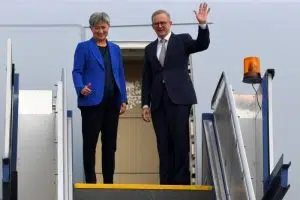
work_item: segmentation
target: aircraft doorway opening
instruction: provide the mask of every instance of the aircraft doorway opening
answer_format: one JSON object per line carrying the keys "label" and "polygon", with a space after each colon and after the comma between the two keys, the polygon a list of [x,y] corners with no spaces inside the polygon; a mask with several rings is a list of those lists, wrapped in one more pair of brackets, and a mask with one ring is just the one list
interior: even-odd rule
{"label": "aircraft doorway opening", "polygon": [[[141,117],[141,77],[143,64],[144,48],[134,48],[120,44],[122,51],[127,89],[128,101],[128,105],[126,113],[120,116],[118,132],[118,136],[116,156],[116,166],[115,170],[114,183],[125,184],[159,184],[159,168],[158,155],[156,147],[156,139],[152,124],[144,122]],[[101,160],[101,141],[98,142],[96,157],[96,170],[98,182],[103,183],[102,177]]]}

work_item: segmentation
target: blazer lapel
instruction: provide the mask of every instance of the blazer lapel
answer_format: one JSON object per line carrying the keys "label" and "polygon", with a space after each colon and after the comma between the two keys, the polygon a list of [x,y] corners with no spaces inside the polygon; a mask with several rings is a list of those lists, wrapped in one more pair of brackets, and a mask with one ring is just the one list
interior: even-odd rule
{"label": "blazer lapel", "polygon": [[167,63],[169,59],[172,49],[175,48],[175,40],[173,32],[170,37],[168,42],[167,49],[165,57],[164,66],[167,66]]}
{"label": "blazer lapel", "polygon": [[117,63],[116,63],[117,61],[117,57],[118,59],[120,55],[117,54],[116,50],[110,41],[109,43],[108,41],[108,46],[110,55],[112,68],[113,72],[116,72],[117,67]]}
{"label": "blazer lapel", "polygon": [[97,60],[101,67],[102,66],[104,69],[104,65],[103,60],[98,47],[96,43],[95,39],[91,38],[90,40],[90,44],[89,45],[93,54]]}
{"label": "blazer lapel", "polygon": [[154,61],[158,63],[160,65],[159,61],[157,57],[157,51],[158,39],[156,39],[152,44],[150,48],[150,56],[152,56]]}

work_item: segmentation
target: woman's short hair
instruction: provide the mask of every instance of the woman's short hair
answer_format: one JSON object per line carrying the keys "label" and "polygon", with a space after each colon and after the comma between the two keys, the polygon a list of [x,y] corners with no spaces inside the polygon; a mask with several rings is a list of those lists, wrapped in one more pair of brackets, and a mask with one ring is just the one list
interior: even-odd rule
{"label": "woman's short hair", "polygon": [[101,23],[108,23],[106,24],[110,25],[110,19],[107,13],[103,12],[96,12],[92,14],[89,19],[89,23],[90,27],[92,27],[96,25],[96,24],[100,22]]}

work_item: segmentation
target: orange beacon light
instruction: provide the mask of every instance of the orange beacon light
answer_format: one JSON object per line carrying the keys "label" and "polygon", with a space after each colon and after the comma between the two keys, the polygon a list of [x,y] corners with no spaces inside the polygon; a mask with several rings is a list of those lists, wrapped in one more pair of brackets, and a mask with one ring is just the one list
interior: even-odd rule
{"label": "orange beacon light", "polygon": [[260,65],[260,61],[258,57],[248,57],[244,58],[244,73],[243,82],[245,83],[254,84],[261,83],[262,78],[261,80]]}

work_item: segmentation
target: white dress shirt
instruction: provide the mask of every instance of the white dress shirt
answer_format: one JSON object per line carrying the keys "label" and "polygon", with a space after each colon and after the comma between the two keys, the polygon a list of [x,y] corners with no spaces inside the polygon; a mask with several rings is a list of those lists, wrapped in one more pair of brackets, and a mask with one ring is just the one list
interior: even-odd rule
{"label": "white dress shirt", "polygon": [[[157,58],[159,59],[160,54],[162,47],[162,43],[161,42],[162,38],[158,38],[157,53]],[[168,43],[171,35],[171,31],[162,39],[166,40],[165,43],[165,47],[167,50]]]}

